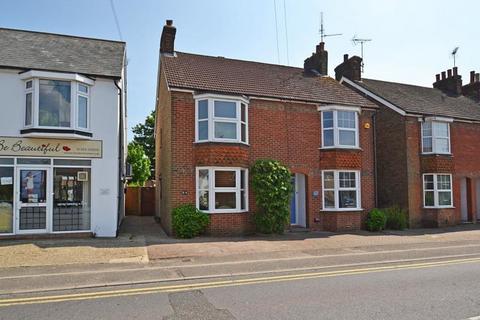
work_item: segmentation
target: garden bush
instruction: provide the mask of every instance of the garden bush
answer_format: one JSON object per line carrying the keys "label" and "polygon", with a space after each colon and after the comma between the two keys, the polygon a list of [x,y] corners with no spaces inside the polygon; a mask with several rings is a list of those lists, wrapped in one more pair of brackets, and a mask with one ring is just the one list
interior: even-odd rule
{"label": "garden bush", "polygon": [[378,209],[375,208],[370,211],[367,218],[366,225],[368,230],[371,231],[380,231],[384,229],[386,224],[387,219],[385,214],[382,210]]}
{"label": "garden bush", "polygon": [[173,229],[177,237],[182,238],[192,238],[204,232],[209,222],[209,215],[199,210],[192,204],[188,204],[177,207],[173,210],[172,221]]}
{"label": "garden bush", "polygon": [[395,206],[388,208],[384,209],[385,214],[387,219],[386,226],[387,229],[396,230],[402,230],[406,228],[407,228],[408,224],[407,214],[404,210],[397,206]]}
{"label": "garden bush", "polygon": [[264,233],[283,233],[289,220],[289,206],[292,189],[291,180],[291,174],[288,168],[283,165],[279,162],[274,160],[258,160],[253,166],[251,170],[252,178],[252,185],[255,196],[257,207],[259,211],[255,214],[255,222],[258,231]]}

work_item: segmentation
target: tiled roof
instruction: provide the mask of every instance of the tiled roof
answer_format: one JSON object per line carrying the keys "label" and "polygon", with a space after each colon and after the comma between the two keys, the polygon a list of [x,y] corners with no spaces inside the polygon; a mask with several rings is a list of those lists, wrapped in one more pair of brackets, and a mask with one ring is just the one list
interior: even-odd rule
{"label": "tiled roof", "polygon": [[32,69],[65,72],[71,72],[89,75],[113,77],[117,78],[121,76],[124,61],[125,43],[121,42],[61,35],[46,33],[0,28],[0,67],[12,67],[26,69]]}
{"label": "tiled roof", "polygon": [[480,120],[480,105],[468,98],[464,96],[455,97],[446,95],[438,89],[398,83],[367,79],[362,79],[362,81],[356,81],[355,83],[368,90],[407,112],[416,114],[440,116],[474,120]]}
{"label": "tiled roof", "polygon": [[322,103],[362,106],[375,108],[376,106],[364,97],[340,84],[335,80],[329,77],[313,76],[304,76],[302,68],[298,68],[278,65],[231,59],[176,52],[175,56],[162,55],[162,68],[166,75],[168,85],[171,87],[230,94],[239,94],[253,96]]}

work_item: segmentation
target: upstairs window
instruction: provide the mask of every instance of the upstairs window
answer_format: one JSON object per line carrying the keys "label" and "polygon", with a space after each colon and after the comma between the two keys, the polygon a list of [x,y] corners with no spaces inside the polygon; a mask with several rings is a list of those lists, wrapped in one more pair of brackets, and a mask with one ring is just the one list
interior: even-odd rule
{"label": "upstairs window", "polygon": [[322,148],[358,148],[359,144],[358,131],[358,114],[356,111],[342,110],[326,110],[321,112],[322,116]]}
{"label": "upstairs window", "polygon": [[422,153],[429,154],[429,153],[442,154],[450,154],[450,128],[448,122],[431,121],[427,121],[422,123]]}
{"label": "upstairs window", "polygon": [[204,95],[196,99],[196,142],[204,142],[208,141],[221,142],[229,142],[248,143],[248,117],[247,102],[243,99],[227,99]]}
{"label": "upstairs window", "polygon": [[90,88],[88,85],[75,81],[54,80],[52,79],[33,78],[25,81],[25,103],[24,126],[28,127],[74,129],[88,130],[90,128],[89,117],[89,98]]}

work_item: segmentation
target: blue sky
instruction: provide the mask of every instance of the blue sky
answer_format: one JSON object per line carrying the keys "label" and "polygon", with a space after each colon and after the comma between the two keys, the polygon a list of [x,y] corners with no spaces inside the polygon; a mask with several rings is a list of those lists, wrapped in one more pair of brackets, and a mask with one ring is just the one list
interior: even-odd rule
{"label": "blue sky", "polygon": [[[304,59],[311,55],[320,39],[318,31],[320,12],[324,12],[326,33],[344,33],[339,37],[326,38],[326,48],[329,52],[329,72],[332,76],[334,67],[340,63],[344,53],[360,55],[360,47],[351,43],[353,35],[374,39],[365,46],[365,77],[430,86],[434,80],[434,75],[453,66],[453,60],[449,53],[456,46],[460,47],[456,62],[465,84],[470,70],[480,71],[478,15],[480,11],[480,1],[470,0],[445,1],[441,0],[339,0],[335,1],[307,0],[285,0],[288,32],[288,60],[290,65],[302,67]],[[177,28],[176,49],[180,51],[273,63],[287,64],[287,57],[283,0],[276,0],[280,56],[277,55],[274,8],[274,0],[168,0],[114,0],[124,40],[128,45],[129,128],[142,121],[154,106],[159,42],[161,31],[166,19],[173,19]],[[0,0],[0,27],[6,27],[119,40],[109,0]]]}

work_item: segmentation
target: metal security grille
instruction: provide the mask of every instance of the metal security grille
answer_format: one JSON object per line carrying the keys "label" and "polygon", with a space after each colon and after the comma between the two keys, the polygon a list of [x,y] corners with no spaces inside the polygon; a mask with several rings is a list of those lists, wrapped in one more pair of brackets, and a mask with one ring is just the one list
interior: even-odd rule
{"label": "metal security grille", "polygon": [[20,230],[27,230],[46,229],[46,207],[24,207],[20,209]]}
{"label": "metal security grille", "polygon": [[54,208],[53,221],[53,231],[70,231],[83,230],[88,229],[89,223],[88,219],[90,215],[85,215],[84,209],[80,206],[72,205],[66,205],[68,206],[58,207]]}

